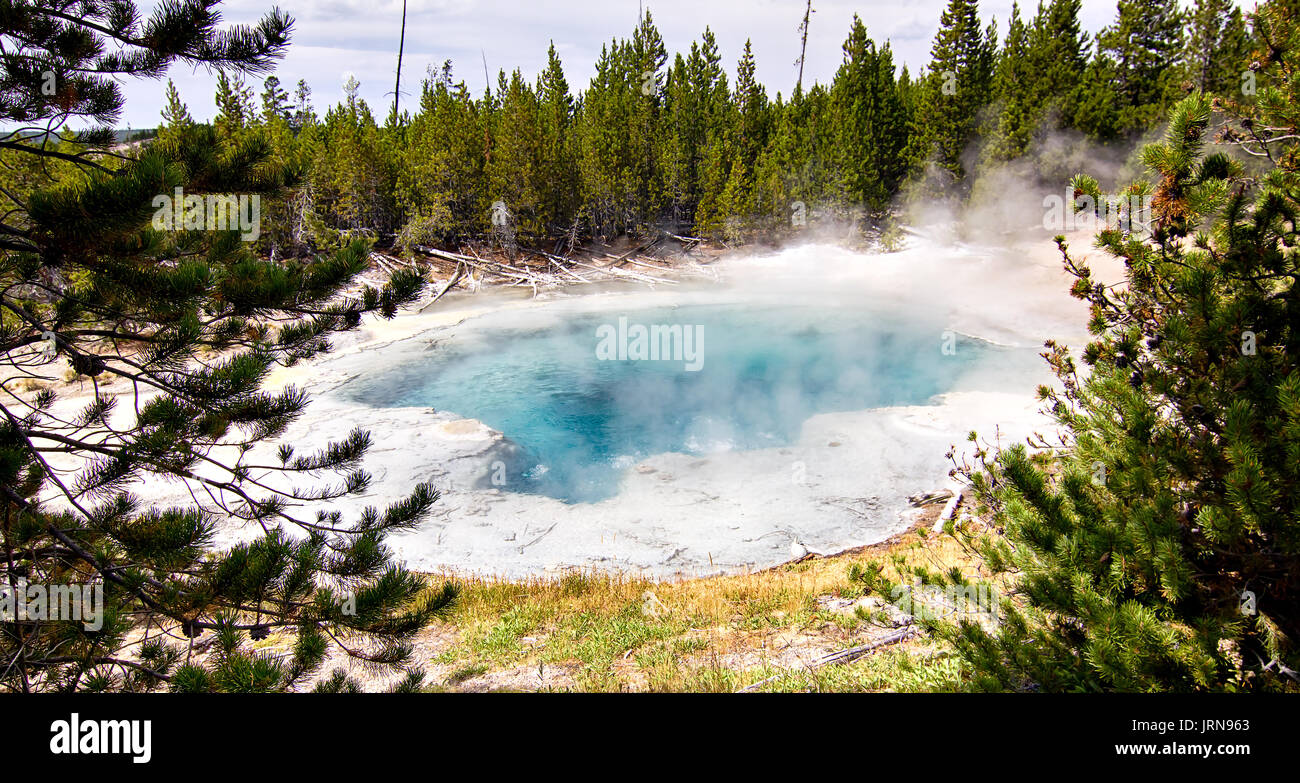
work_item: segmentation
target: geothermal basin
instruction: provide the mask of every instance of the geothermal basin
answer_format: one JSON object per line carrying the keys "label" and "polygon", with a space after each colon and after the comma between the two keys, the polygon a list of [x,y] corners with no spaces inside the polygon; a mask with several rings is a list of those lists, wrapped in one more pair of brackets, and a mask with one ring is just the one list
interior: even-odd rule
{"label": "geothermal basin", "polygon": [[1035,387],[1052,379],[1038,353],[1046,336],[1082,345],[1085,312],[1065,294],[1068,284],[1051,254],[918,245],[899,253],[872,256],[819,245],[716,263],[714,280],[632,288],[577,287],[526,299],[500,292],[444,299],[421,313],[373,324],[345,338],[326,359],[281,371],[272,381],[306,386],[315,400],[285,437],[304,453],[361,425],[375,442],[363,465],[375,479],[365,494],[329,504],[349,515],[402,498],[418,482],[429,481],[443,493],[430,521],[389,541],[413,569],[517,577],[595,570],[666,578],[736,572],[774,566],[806,551],[827,554],[883,540],[907,527],[914,513],[908,496],[951,486],[949,449],[969,453],[968,432],[1005,445],[1050,428],[1033,397]]}

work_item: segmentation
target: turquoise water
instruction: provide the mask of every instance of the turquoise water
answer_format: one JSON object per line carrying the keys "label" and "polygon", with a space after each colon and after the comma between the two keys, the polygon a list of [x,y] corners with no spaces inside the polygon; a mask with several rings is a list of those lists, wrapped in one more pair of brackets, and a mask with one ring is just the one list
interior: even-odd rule
{"label": "turquoise water", "polygon": [[[667,452],[698,454],[779,446],[797,440],[801,425],[814,414],[923,403],[947,390],[980,362],[1013,361],[1018,364],[1035,355],[946,334],[942,324],[918,322],[914,314],[834,308],[713,304],[565,316],[561,322],[528,329],[495,323],[491,317],[479,318],[441,336],[429,351],[344,385],[343,395],[375,407],[426,406],[478,420],[503,433],[520,447],[519,459],[503,468],[504,490],[544,494],[568,502],[593,502],[615,495],[622,472],[644,457]],[[694,356],[698,371],[689,371],[690,357],[684,351],[669,361],[598,359],[602,335],[617,355],[619,317],[629,325],[675,325],[702,339]]]}

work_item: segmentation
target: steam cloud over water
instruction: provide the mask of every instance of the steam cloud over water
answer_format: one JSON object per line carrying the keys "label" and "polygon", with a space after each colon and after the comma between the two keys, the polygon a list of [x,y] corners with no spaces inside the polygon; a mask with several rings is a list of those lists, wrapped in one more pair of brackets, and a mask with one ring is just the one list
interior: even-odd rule
{"label": "steam cloud over water", "polygon": [[[508,436],[522,451],[494,477],[503,490],[538,492],[567,501],[597,501],[616,495],[620,475],[636,461],[662,453],[706,454],[786,445],[798,436],[802,424],[813,414],[917,404],[951,388],[960,377],[981,361],[1016,367],[1019,372],[1037,360],[1033,352],[997,347],[950,333],[945,353],[943,324],[932,316],[874,303],[821,306],[738,299],[652,308],[625,315],[599,311],[576,312],[556,322],[550,314],[531,325],[516,315],[477,318],[454,329],[427,355],[349,384],[342,392],[358,402],[391,407],[430,406],[478,420]],[[614,322],[677,327],[677,334],[703,335],[706,348],[693,372],[691,362],[602,358],[599,335],[615,332]]]}
{"label": "steam cloud over water", "polygon": [[[823,554],[881,541],[910,524],[908,496],[948,486],[949,448],[963,449],[970,430],[1008,442],[1049,430],[1033,391],[1052,377],[1036,353],[1047,336],[1079,348],[1086,339],[1086,307],[1072,299],[1050,242],[1009,249],[913,240],[908,250],[879,255],[814,244],[762,255],[737,256],[714,264],[717,281],[645,288],[580,286],[526,299],[500,291],[443,300],[427,312],[374,323],[344,337],[331,356],[280,371],[268,384],[309,387],[315,401],[284,436],[305,451],[364,427],[375,444],[364,462],[373,479],[366,492],[327,504],[347,515],[406,496],[413,484],[429,481],[443,494],[427,523],[390,541],[412,568],[518,577],[585,568],[663,576],[732,573],[788,560],[794,544]],[[693,373],[681,361],[609,361],[596,357],[601,326],[618,326],[622,317],[632,324],[703,327],[702,365]],[[160,483],[138,493],[160,504],[183,500],[174,486]],[[233,527],[219,532],[223,544],[254,534]]]}

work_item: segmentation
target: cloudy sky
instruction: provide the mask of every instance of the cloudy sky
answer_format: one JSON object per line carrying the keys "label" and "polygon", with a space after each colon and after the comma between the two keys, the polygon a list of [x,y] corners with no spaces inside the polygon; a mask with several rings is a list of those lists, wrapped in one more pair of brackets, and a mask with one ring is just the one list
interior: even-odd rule
{"label": "cloudy sky", "polygon": [[[588,83],[602,44],[614,37],[629,37],[640,14],[637,0],[409,0],[403,76],[403,94],[416,96],[427,67],[452,58],[458,79],[463,77],[476,92],[483,90],[483,57],[495,82],[497,70],[520,68],[531,79],[545,63],[547,45],[553,39],[575,93]],[[301,77],[310,84],[316,109],[338,102],[348,73],[360,80],[362,96],[374,107],[387,106],[391,99],[402,8],[402,0],[281,0],[280,6],[296,19],[290,51],[277,67],[277,75],[290,91]],[[752,39],[760,78],[772,96],[779,90],[787,96],[797,77],[798,32],[805,0],[646,0],[670,53],[688,50],[707,24],[716,35],[730,74],[747,38]],[[855,12],[861,16],[872,38],[891,41],[897,57],[915,70],[925,63],[945,0],[815,0],[804,81],[830,81],[841,59],[840,48]],[[122,124],[139,129],[158,125],[164,83],[129,79],[124,85],[127,101]],[[170,73],[195,118],[206,119],[214,114],[212,74],[174,65]],[[226,0],[221,7],[225,23],[252,22],[272,7],[274,0]],[[1082,22],[1094,31],[1111,21],[1115,12],[1115,0],[1083,0]],[[995,16],[1004,32],[1012,0],[982,0],[979,7],[985,21]]]}

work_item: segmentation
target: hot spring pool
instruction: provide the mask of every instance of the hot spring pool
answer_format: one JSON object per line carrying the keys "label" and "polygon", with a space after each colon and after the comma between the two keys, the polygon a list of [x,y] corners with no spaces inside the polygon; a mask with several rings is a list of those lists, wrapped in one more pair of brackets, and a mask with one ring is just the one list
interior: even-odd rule
{"label": "hot spring pool", "polygon": [[[429,407],[477,420],[502,433],[518,447],[508,462],[499,459],[483,466],[484,487],[545,495],[569,503],[593,503],[617,494],[624,473],[645,457],[667,453],[702,455],[782,446],[798,438],[802,424],[816,414],[921,404],[977,375],[1016,373],[1042,364],[1035,351],[1000,347],[947,332],[942,322],[880,301],[869,307],[847,307],[830,303],[714,302],[592,312],[570,312],[530,322],[511,314],[488,314],[426,336],[423,347],[343,384],[336,392],[349,401],[375,408]],[[659,358],[638,358],[637,327],[673,327]]]}

